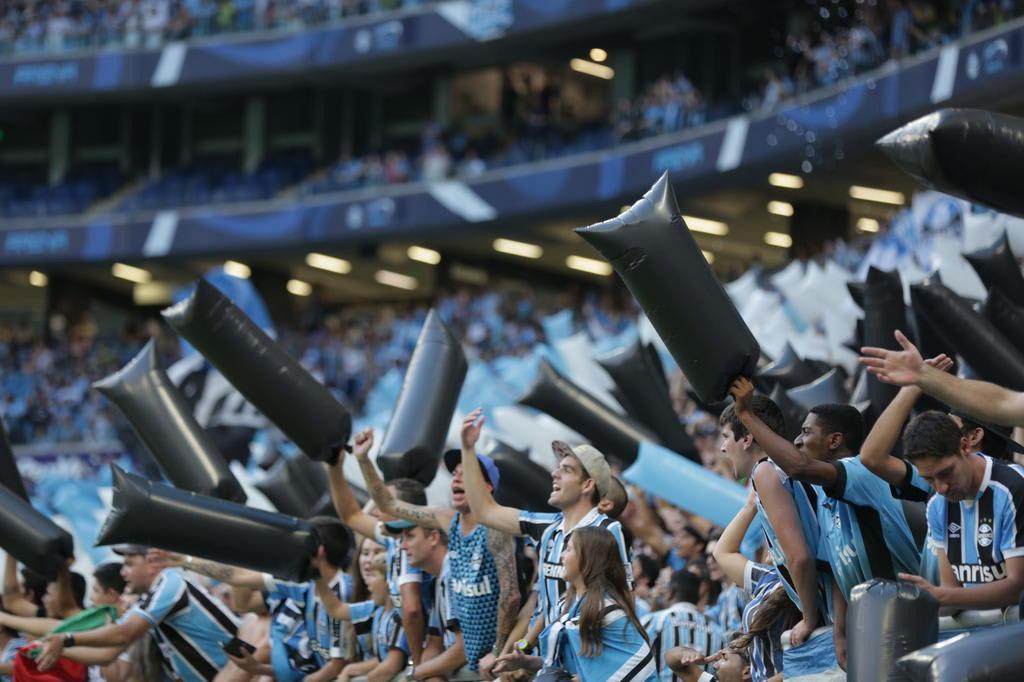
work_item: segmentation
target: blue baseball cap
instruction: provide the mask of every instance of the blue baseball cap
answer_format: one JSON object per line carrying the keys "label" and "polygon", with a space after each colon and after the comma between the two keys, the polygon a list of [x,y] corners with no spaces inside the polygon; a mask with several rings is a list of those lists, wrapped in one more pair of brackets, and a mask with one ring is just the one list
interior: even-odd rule
{"label": "blue baseball cap", "polygon": [[414,522],[402,519],[397,519],[393,521],[384,522],[384,528],[393,534],[400,534],[402,530],[415,527],[418,525]]}
{"label": "blue baseball cap", "polygon": [[[497,491],[500,479],[500,472],[494,460],[489,456],[477,453],[477,458],[482,468],[485,479],[490,483],[494,491]],[[453,449],[444,453],[444,463],[449,473],[453,473],[457,465],[461,464],[461,450],[457,449]]]}

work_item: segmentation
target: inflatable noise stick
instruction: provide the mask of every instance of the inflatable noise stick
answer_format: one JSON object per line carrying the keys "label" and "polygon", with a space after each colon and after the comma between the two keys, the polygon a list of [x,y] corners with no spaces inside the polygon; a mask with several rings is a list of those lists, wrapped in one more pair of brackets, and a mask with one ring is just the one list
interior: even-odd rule
{"label": "inflatable noise stick", "polygon": [[1024,155],[1024,119],[976,109],[943,109],[906,124],[878,140],[877,146],[902,169],[927,187],[1018,216],[1024,216],[1024,196],[1018,183],[1019,171]]}
{"label": "inflatable noise stick", "polygon": [[468,368],[468,363],[460,343],[432,309],[427,316],[413,352],[392,417],[382,443],[377,462],[386,480],[403,477],[412,478],[426,485],[430,484],[436,474],[444,449],[445,440]]}
{"label": "inflatable noise stick", "polygon": [[536,379],[518,403],[544,412],[582,435],[607,456],[614,456],[627,465],[635,461],[641,442],[658,443],[658,437],[642,425],[625,415],[620,414],[557,372],[546,360],[542,360]]}
{"label": "inflatable noise stick", "polygon": [[856,638],[851,637],[848,643],[847,672],[850,682],[904,679],[893,677],[896,661],[906,654],[935,643],[938,638],[938,604],[929,593],[909,583],[874,579],[851,589],[846,626],[858,634]]}
{"label": "inflatable noise stick", "polygon": [[1024,356],[1008,342],[993,324],[979,313],[961,297],[940,283],[930,281],[911,286],[911,296],[915,309],[919,309],[952,349],[983,379],[998,383],[1017,391],[1024,390]]}
{"label": "inflatable noise stick", "polygon": [[320,542],[314,527],[307,521],[177,489],[163,484],[151,482],[113,466],[113,507],[99,534],[97,546],[127,543],[167,550],[267,573],[284,580],[303,582],[311,577],[310,559],[316,552]]}
{"label": "inflatable noise stick", "polygon": [[807,411],[818,405],[825,404],[846,404],[849,398],[843,386],[843,379],[837,369],[833,369],[807,385],[788,390],[786,395]]}
{"label": "inflatable noise stick", "polygon": [[498,468],[500,475],[500,485],[494,494],[499,504],[529,511],[544,512],[552,512],[557,511],[547,503],[551,485],[551,474],[538,464],[530,459],[527,452],[518,450],[501,441],[493,439],[488,445],[479,449],[480,453],[491,457]]}
{"label": "inflatable noise stick", "polygon": [[990,247],[963,255],[977,273],[989,291],[997,290],[1007,297],[1016,305],[1024,305],[1024,277],[1009,244],[1006,232]]}
{"label": "inflatable noise stick", "polygon": [[196,421],[187,403],[157,363],[154,343],[151,339],[133,360],[118,372],[95,383],[93,387],[117,405],[151,452],[168,480],[176,487],[193,492],[238,502],[245,502],[246,495],[208,434]]}
{"label": "inflatable noise stick", "polygon": [[714,403],[725,398],[732,380],[738,376],[754,376],[761,350],[726,292],[715,276],[680,214],[667,172],[629,210],[614,218],[575,231],[610,262],[640,305],[701,400],[706,403]]}
{"label": "inflatable noise stick", "polygon": [[1015,348],[1024,348],[1024,307],[1016,305],[998,289],[989,290],[988,296],[982,308],[983,313]]}
{"label": "inflatable noise stick", "polygon": [[5,486],[0,485],[0,545],[10,555],[30,569],[45,577],[47,581],[55,580],[66,561],[74,555],[74,544],[71,536],[28,502]]}
{"label": "inflatable noise stick", "polygon": [[8,490],[24,500],[29,499],[12,449],[5,428],[0,420],[0,485],[5,486]]}
{"label": "inflatable noise stick", "polygon": [[309,457],[322,461],[331,461],[348,441],[351,430],[351,415],[316,379],[215,287],[201,278],[191,296],[162,312],[166,321],[224,375],[239,392],[272,422]]}
{"label": "inflatable noise stick", "polygon": [[[864,345],[894,349],[898,348],[894,336],[895,329],[908,330],[908,326],[901,278],[897,271],[885,272],[872,267],[867,274],[864,290]],[[883,383],[873,376],[868,376],[868,397],[871,402],[865,426],[869,428],[895,396],[898,391],[898,387]]]}
{"label": "inflatable noise stick", "polygon": [[655,364],[656,358],[651,348],[637,341],[629,346],[599,359],[598,363],[606,370],[616,384],[632,417],[656,433],[660,441],[670,449],[694,461],[699,461],[699,453],[674,411],[662,369]]}
{"label": "inflatable noise stick", "polygon": [[973,630],[952,639],[917,650],[900,658],[897,663],[897,674],[902,673],[899,679],[914,682],[997,682],[1019,679],[1024,666],[1024,649],[1019,645],[1024,639],[1024,623],[1014,623],[997,627]]}

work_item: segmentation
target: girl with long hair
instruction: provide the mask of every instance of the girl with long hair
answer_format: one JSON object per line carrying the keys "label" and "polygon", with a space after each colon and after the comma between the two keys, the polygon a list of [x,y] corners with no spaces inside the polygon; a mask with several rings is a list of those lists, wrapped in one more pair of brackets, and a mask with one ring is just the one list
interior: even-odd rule
{"label": "girl with long hair", "polygon": [[495,673],[523,669],[536,671],[544,669],[544,679],[568,679],[574,676],[581,682],[634,680],[638,682],[656,682],[656,667],[647,637],[636,614],[615,537],[602,527],[583,527],[573,531],[563,551],[564,577],[568,585],[562,607],[562,615],[557,622],[548,624],[541,636],[541,657],[512,653],[500,657],[495,667]]}

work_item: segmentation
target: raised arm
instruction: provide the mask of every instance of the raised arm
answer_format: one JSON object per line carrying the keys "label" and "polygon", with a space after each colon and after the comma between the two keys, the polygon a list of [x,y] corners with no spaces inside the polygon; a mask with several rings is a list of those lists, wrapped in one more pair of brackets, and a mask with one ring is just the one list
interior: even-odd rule
{"label": "raised arm", "polygon": [[749,561],[741,552],[741,545],[746,533],[757,514],[756,495],[752,490],[745,504],[733,518],[722,533],[713,551],[713,555],[725,575],[736,585],[743,586],[746,567]]}
{"label": "raised arm", "polygon": [[766,463],[756,465],[753,476],[755,489],[784,554],[786,565],[801,603],[802,620],[793,629],[792,644],[798,644],[805,640],[817,626],[819,617],[817,605],[817,576],[815,560],[807,545],[796,508],[792,498],[771,466]]}
{"label": "raised arm", "polygon": [[3,588],[3,601],[4,609],[14,615],[29,617],[36,616],[39,608],[23,595],[18,578],[16,558],[7,553],[5,565]]}
{"label": "raised arm", "polygon": [[475,452],[475,447],[486,419],[478,407],[464,419],[461,432],[463,480],[470,507],[477,521],[490,528],[516,536],[522,535],[519,522],[520,510],[515,508],[503,506],[497,503],[492,494],[487,488],[487,484]]}
{"label": "raised arm", "polygon": [[797,480],[828,486],[835,484],[837,476],[835,468],[831,463],[815,460],[796,448],[794,444],[774,431],[758,417],[754,413],[751,408],[751,401],[754,391],[753,383],[745,377],[740,377],[735,380],[730,388],[730,393],[735,399],[735,413],[752,435],[754,440],[769,457],[790,477]]}
{"label": "raised arm", "polygon": [[[376,534],[377,520],[361,509],[344,476],[343,465],[345,452],[342,448],[336,462],[328,466],[328,476],[330,484],[332,501],[340,519],[355,532],[365,537],[374,538]],[[357,458],[365,456],[369,453],[373,443],[373,429],[366,429],[355,436],[353,451]]]}
{"label": "raised arm", "polygon": [[[146,635],[151,627],[149,622],[139,615],[129,614],[119,622],[92,630],[74,633],[72,647],[107,648],[123,649],[138,639]],[[48,635],[44,640],[44,649],[38,660],[39,670],[44,671],[52,667],[59,658],[64,655],[65,633]]]}
{"label": "raised arm", "polygon": [[898,329],[894,335],[902,350],[898,351],[872,347],[863,347],[860,361],[868,370],[882,381],[901,386],[914,385],[955,409],[961,410],[979,419],[1010,427],[1024,426],[1024,393],[1018,393],[988,382],[961,379],[926,364],[918,350]]}
{"label": "raised arm", "polygon": [[179,567],[203,575],[235,587],[251,588],[262,591],[265,587],[264,575],[252,570],[234,567],[207,560],[174,553],[167,552],[163,554],[169,567]]}
{"label": "raised arm", "polygon": [[447,532],[454,514],[454,510],[412,504],[399,499],[389,490],[369,457],[369,448],[356,447],[354,452],[370,494],[377,507],[384,513],[414,522],[418,525]]}
{"label": "raised arm", "polygon": [[51,609],[53,613],[62,618],[68,617],[74,614],[78,609],[78,605],[76,604],[71,585],[71,574],[70,567],[74,560],[73,558],[68,560],[60,572],[56,581],[56,592]]}
{"label": "raised arm", "polygon": [[[873,473],[893,486],[899,486],[905,482],[907,466],[905,461],[890,454],[895,447],[904,426],[922,392],[916,385],[909,385],[901,388],[895,397],[881,414],[863,443],[860,455],[861,462]],[[924,361],[925,365],[946,373],[953,365],[953,361],[944,354]]]}

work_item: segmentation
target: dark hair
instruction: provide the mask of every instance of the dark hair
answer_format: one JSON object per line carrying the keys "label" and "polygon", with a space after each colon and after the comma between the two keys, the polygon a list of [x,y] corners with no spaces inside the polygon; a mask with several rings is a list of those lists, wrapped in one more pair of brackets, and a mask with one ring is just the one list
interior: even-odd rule
{"label": "dark hair", "polygon": [[645,554],[635,554],[634,559],[639,562],[639,571],[640,575],[636,577],[644,578],[653,586],[657,581],[660,574],[660,565],[658,561],[651,557]]}
{"label": "dark hair", "polygon": [[386,485],[393,487],[395,496],[400,500],[407,503],[422,506],[427,506],[427,498],[425,488],[421,482],[408,478],[396,478],[386,482]]}
{"label": "dark hair", "polygon": [[913,419],[906,427],[903,437],[904,452],[907,458],[911,460],[924,457],[942,457],[959,454],[962,435],[961,430],[948,414],[933,410],[924,412]]}
{"label": "dark hair", "polygon": [[857,453],[860,449],[864,439],[864,422],[862,414],[853,406],[846,404],[821,404],[810,409],[809,413],[816,415],[817,421],[821,423],[823,432],[827,435],[834,433],[842,434],[844,446],[852,453]]}
{"label": "dark hair", "polygon": [[28,568],[23,568],[21,573],[23,588],[29,600],[38,606],[42,606],[42,597],[46,594],[48,582],[44,576]]}
{"label": "dark hair", "polygon": [[107,562],[97,567],[94,571],[93,578],[103,590],[111,590],[118,594],[123,593],[126,583],[121,574],[123,564],[120,562]]}
{"label": "dark hair", "polygon": [[[606,599],[611,599],[617,607],[621,608],[627,617],[621,626],[625,628],[630,622],[645,639],[645,631],[635,613],[633,598],[629,591],[625,570],[621,561],[616,539],[607,529],[596,526],[575,529],[571,535],[572,546],[578,557],[582,582],[587,586],[581,607],[579,622],[581,645],[580,654],[587,657],[598,657],[602,651],[602,633]],[[565,601],[566,605],[574,603],[577,596],[574,587],[570,586]]]}
{"label": "dark hair", "polygon": [[686,569],[682,569],[674,572],[671,577],[669,583],[670,599],[674,602],[686,602],[692,604],[696,604],[700,599],[700,590],[703,579],[698,575]]}
{"label": "dark hair", "polygon": [[[762,421],[775,433],[781,435],[785,435],[785,419],[780,407],[770,398],[760,394],[755,394],[751,400],[751,412]],[[740,419],[736,416],[734,404],[730,404],[723,411],[719,419],[719,427],[729,426],[733,434],[734,440],[739,440],[750,433]]]}
{"label": "dark hair", "polygon": [[965,415],[957,413],[963,425],[961,432],[965,437],[975,429],[983,429],[984,435],[978,446],[983,453],[999,460],[1012,461],[1013,457],[1007,438],[1012,437],[1009,429],[988,424],[982,424]]}
{"label": "dark hair", "polygon": [[756,609],[750,619],[750,623],[745,633],[730,642],[730,648],[738,652],[745,652],[756,637],[767,636],[777,622],[781,622],[784,630],[790,628],[800,620],[801,613],[780,584],[768,594]]}
{"label": "dark hair", "polygon": [[347,565],[351,549],[354,541],[351,532],[339,519],[325,516],[315,516],[309,521],[317,531],[321,544],[324,548],[327,561],[335,567],[342,567]]}
{"label": "dark hair", "polygon": [[70,583],[71,595],[77,608],[81,609],[84,608],[86,593],[86,588],[87,584],[85,579],[79,572],[70,572]]}
{"label": "dark hair", "polygon": [[611,480],[611,489],[605,497],[611,501],[613,506],[607,515],[613,519],[618,519],[627,506],[629,500],[627,491],[624,485],[620,479],[613,476]]}

